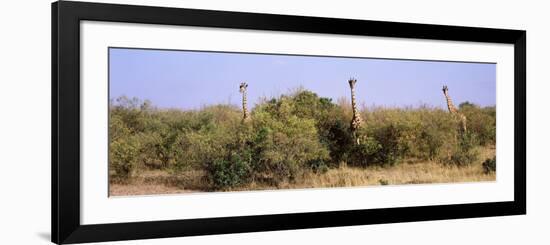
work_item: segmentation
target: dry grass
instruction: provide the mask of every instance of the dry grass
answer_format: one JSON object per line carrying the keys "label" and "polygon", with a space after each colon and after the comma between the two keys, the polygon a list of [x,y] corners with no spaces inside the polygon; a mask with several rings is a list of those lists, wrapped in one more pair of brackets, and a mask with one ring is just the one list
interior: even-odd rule
{"label": "dry grass", "polygon": [[149,170],[140,173],[128,181],[122,181],[114,178],[110,178],[109,189],[109,195],[112,196],[147,195],[154,194],[170,194],[196,192],[205,191],[203,189],[207,184],[204,179],[204,173],[200,171],[188,171],[180,175],[175,175],[166,171],[158,170]]}
{"label": "dry grass", "polygon": [[279,189],[306,188],[352,187],[357,186],[383,185],[423,184],[432,183],[446,183],[469,182],[496,181],[496,173],[484,174],[482,166],[482,162],[486,159],[495,155],[495,148],[488,148],[480,149],[480,157],[474,164],[463,167],[459,167],[444,165],[434,162],[427,162],[405,163],[390,167],[369,167],[365,168],[343,167],[336,169],[331,169],[323,174],[306,173],[303,177],[296,181],[291,183],[284,183],[276,187],[253,183],[249,186],[237,190]]}
{"label": "dry grass", "polygon": [[162,184],[150,183],[129,184],[111,183],[109,187],[109,196],[128,196],[139,195],[162,194],[172,194],[185,193],[196,192],[194,191],[185,189],[181,189],[176,186],[171,186]]}
{"label": "dry grass", "polygon": [[[232,191],[255,190],[310,188],[344,187],[378,185],[391,185],[414,184],[496,181],[495,173],[483,174],[482,162],[487,158],[493,157],[495,153],[494,147],[480,148],[480,156],[478,161],[471,165],[464,167],[447,166],[434,162],[403,163],[396,166],[383,168],[379,167],[356,168],[344,167],[328,170],[325,174],[305,173],[303,177],[291,182],[287,182],[274,186],[254,182],[244,187],[228,190]],[[159,170],[144,172],[129,182],[123,183],[112,180],[110,184],[110,195],[115,196],[184,193],[209,191],[205,188],[206,184],[201,171],[191,171],[183,175],[175,176]]]}

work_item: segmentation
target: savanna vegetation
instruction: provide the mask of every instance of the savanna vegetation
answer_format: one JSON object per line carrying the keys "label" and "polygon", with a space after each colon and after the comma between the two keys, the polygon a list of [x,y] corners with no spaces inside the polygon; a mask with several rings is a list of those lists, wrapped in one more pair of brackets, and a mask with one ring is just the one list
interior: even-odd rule
{"label": "savanna vegetation", "polygon": [[364,122],[358,133],[363,138],[358,145],[349,131],[352,111],[349,100],[341,99],[336,102],[306,90],[299,90],[273,98],[266,98],[250,109],[250,119],[243,121],[241,108],[233,105],[223,104],[213,105],[194,110],[158,109],[150,101],[141,101],[135,98],[120,97],[110,102],[109,139],[109,159],[110,191],[112,195],[167,193],[194,191],[218,191],[372,185],[457,182],[494,180],[496,167],[495,150],[496,107],[481,107],[468,102],[460,104],[459,111],[467,117],[468,132],[461,133],[456,119],[445,110],[428,106],[405,108],[363,107],[360,112]]}

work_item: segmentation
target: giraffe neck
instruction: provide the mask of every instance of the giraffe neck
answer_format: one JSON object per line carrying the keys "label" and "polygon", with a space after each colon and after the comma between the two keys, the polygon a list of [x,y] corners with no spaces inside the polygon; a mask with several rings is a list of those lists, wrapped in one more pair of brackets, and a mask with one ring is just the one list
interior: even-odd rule
{"label": "giraffe neck", "polygon": [[454,114],[458,113],[458,111],[456,107],[454,105],[451,98],[450,97],[446,92],[445,95],[446,99],[449,112]]}
{"label": "giraffe neck", "polygon": [[458,110],[454,105],[450,97],[446,91],[444,94],[446,98],[448,109],[451,114],[457,116],[460,122],[460,132],[463,133],[467,132],[467,121],[466,117],[462,114],[458,112]]}
{"label": "giraffe neck", "polygon": [[358,111],[356,100],[354,87],[352,85],[351,90],[351,99],[353,116],[352,123],[352,130],[353,130],[357,129],[360,125],[362,121],[360,115]]}
{"label": "giraffe neck", "polygon": [[350,128],[354,139],[355,140],[355,144],[359,145],[360,143],[360,137],[357,132],[360,127],[362,123],[362,120],[358,111],[356,101],[355,92],[354,87],[352,83],[350,83],[351,93],[351,100],[352,106],[353,116],[352,120],[350,124]]}
{"label": "giraffe neck", "polygon": [[243,115],[243,119],[248,119],[249,115],[248,116],[247,103],[247,97],[246,90],[243,90],[242,93],[243,94],[242,97],[242,103]]}
{"label": "giraffe neck", "polygon": [[358,111],[356,101],[355,92],[353,87],[351,90],[351,100],[353,113],[353,117],[356,118],[358,114]]}

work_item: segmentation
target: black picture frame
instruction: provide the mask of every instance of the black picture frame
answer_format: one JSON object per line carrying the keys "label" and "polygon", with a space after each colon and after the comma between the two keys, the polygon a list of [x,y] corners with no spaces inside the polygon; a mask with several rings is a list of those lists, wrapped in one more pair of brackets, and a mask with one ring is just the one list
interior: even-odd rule
{"label": "black picture frame", "polygon": [[[61,1],[52,3],[52,146],[51,173],[52,177],[51,222],[52,242],[60,244],[202,235],[343,226],[435,220],[526,214],[526,31],[515,30],[373,21],[233,12],[94,3]],[[82,20],[227,28],[368,36],[445,40],[492,43],[514,44],[514,120],[515,124],[514,135],[514,201],[373,209],[232,217],[86,225],[80,225],[80,24]]]}

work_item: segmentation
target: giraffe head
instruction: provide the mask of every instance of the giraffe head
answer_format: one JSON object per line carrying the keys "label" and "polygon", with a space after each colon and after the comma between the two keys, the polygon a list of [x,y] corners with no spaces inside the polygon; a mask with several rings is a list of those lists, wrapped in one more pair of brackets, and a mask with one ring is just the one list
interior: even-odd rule
{"label": "giraffe head", "polygon": [[355,78],[351,78],[348,80],[350,87],[351,88],[353,89],[357,81]]}
{"label": "giraffe head", "polygon": [[445,84],[442,89],[443,93],[446,94],[447,94],[448,90],[448,88]]}
{"label": "giraffe head", "polygon": [[248,87],[248,84],[246,82],[242,82],[239,87],[240,88],[240,92],[243,93],[245,92],[247,87]]}

